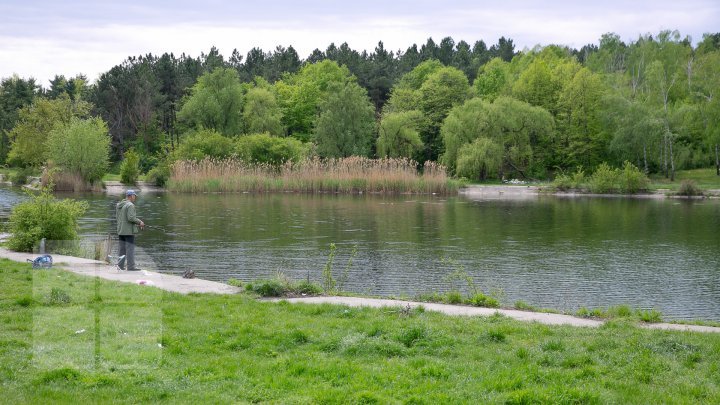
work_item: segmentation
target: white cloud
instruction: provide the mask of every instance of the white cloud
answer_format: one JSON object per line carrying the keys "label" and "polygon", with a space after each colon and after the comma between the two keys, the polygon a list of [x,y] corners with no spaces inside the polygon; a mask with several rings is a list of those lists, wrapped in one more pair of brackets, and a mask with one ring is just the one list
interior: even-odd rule
{"label": "white cloud", "polygon": [[443,37],[450,36],[456,41],[465,40],[471,44],[482,38],[489,47],[501,36],[513,39],[517,49],[555,43],[579,48],[588,43],[596,43],[605,32],[617,32],[626,42],[646,33],[655,34],[663,29],[677,29],[684,35],[691,34],[696,42],[703,32],[714,30],[720,17],[720,5],[701,0],[690,3],[635,2],[631,4],[607,0],[603,3],[514,1],[508,0],[502,4],[469,1],[392,3],[383,8],[381,1],[369,0],[371,4],[348,6],[348,10],[315,2],[311,6],[279,3],[228,6],[209,1],[206,8],[182,8],[182,1],[175,9],[159,7],[149,3],[132,6],[134,11],[120,15],[118,10],[108,10],[103,4],[79,11],[34,6],[24,7],[0,6],[0,78],[16,73],[24,77],[33,76],[45,84],[56,74],[73,75],[84,72],[92,80],[130,56],[169,52],[197,56],[214,45],[228,58],[234,48],[244,55],[254,46],[270,52],[277,46],[293,46],[301,58],[306,58],[315,47],[323,50],[333,41],[337,46],[346,41],[352,49],[372,51],[380,40],[388,50],[405,50],[414,43],[421,45],[431,36],[438,44]]}

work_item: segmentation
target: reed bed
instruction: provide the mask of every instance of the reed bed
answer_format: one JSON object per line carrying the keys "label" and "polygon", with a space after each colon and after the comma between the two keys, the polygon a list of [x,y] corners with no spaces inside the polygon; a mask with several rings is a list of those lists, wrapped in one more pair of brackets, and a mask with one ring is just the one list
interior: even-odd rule
{"label": "reed bed", "polygon": [[200,161],[179,161],[173,164],[167,187],[170,191],[189,192],[292,192],[315,193],[375,193],[398,194],[402,193],[423,194],[452,194],[457,192],[458,186],[457,182],[449,178],[444,167],[434,162],[426,162],[421,173],[417,172],[417,162],[409,159],[399,158],[372,159],[360,157],[349,157],[338,159],[308,159],[298,162],[288,162],[279,166],[250,163],[235,159],[216,160],[207,158]]}

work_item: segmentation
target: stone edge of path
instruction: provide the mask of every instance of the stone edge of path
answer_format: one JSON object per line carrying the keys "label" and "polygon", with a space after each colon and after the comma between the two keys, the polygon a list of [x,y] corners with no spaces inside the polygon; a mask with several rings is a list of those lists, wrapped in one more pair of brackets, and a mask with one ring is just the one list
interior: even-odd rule
{"label": "stone edge of path", "polygon": [[[418,302],[399,300],[352,297],[336,296],[320,297],[288,298],[275,298],[268,300],[273,302],[286,301],[291,303],[314,304],[320,304],[324,303],[357,307],[367,306],[376,308],[393,307],[404,308],[408,307],[413,308],[421,306],[427,310],[455,316],[491,316],[497,313],[516,320],[538,323],[548,325],[566,325],[580,327],[601,327],[605,321],[581,318],[569,315],[534,312],[506,309],[489,308]],[[720,327],[663,323],[640,323],[639,327],[648,329],[714,333],[720,333]]]}
{"label": "stone edge of path", "polygon": [[[320,304],[325,303],[358,307],[364,306],[378,308],[388,307],[411,308],[422,306],[427,310],[454,316],[491,316],[497,313],[520,321],[533,322],[549,325],[567,325],[581,327],[598,327],[604,324],[603,321],[581,318],[568,315],[513,310],[418,302],[399,300],[337,296],[321,296],[319,297],[291,298],[275,298],[264,301],[272,302],[287,301],[293,303]],[[151,271],[129,272],[116,270],[113,266],[101,261],[62,255],[53,255],[54,265],[58,268],[81,275],[98,277],[110,280],[156,287],[164,290],[183,294],[194,293],[233,294],[240,292],[240,288],[217,282],[200,279],[186,279],[180,276],[159,273]],[[662,323],[640,324],[641,328],[665,330],[720,333],[720,328],[707,326]],[[0,257],[19,262],[25,262],[38,256],[38,254],[14,252],[0,246]],[[43,268],[36,271],[48,271]]]}

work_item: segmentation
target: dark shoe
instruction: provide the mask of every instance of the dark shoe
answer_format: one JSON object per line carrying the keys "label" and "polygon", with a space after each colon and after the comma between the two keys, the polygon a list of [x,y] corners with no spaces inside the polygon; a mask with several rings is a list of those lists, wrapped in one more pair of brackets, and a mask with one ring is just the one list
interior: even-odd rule
{"label": "dark shoe", "polygon": [[136,267],[132,268],[128,268],[127,271],[140,271],[143,269]]}

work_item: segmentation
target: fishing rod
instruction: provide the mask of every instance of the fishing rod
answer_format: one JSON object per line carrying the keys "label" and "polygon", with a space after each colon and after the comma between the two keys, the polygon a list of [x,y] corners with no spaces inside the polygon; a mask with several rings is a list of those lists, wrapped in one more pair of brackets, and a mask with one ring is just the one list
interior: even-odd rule
{"label": "fishing rod", "polygon": [[176,233],[174,232],[169,231],[165,228],[160,226],[153,225],[149,225],[145,224],[144,227],[158,230],[166,234],[171,235],[176,235]]}

